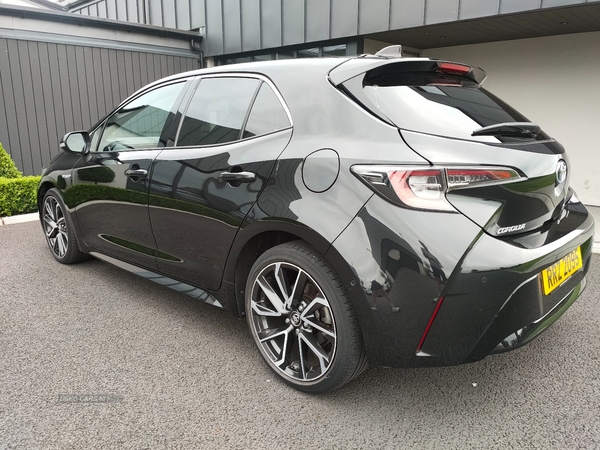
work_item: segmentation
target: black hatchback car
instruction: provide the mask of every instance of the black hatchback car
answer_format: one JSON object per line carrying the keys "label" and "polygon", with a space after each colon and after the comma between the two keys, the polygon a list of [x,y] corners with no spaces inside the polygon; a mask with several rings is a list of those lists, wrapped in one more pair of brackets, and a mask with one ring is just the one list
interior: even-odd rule
{"label": "black hatchback car", "polygon": [[322,392],[344,385],[371,364],[398,367],[451,365],[477,361],[492,353],[513,349],[533,339],[563,314],[584,290],[593,242],[593,219],[569,186],[570,166],[563,147],[501,100],[481,87],[485,73],[476,67],[445,61],[379,55],[350,58],[276,61],[233,65],[189,72],[157,81],[134,94],[89,131],[68,133],[61,143],[63,151],[44,169],[38,196],[41,223],[52,253],[60,263],[75,263],[92,255],[212,305],[245,317],[260,353],[277,375],[291,386],[307,392]]}

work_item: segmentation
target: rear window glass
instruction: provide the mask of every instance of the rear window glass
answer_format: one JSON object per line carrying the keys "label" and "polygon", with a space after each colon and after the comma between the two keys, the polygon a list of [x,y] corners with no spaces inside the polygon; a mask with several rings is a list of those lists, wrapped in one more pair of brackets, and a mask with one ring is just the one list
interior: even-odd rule
{"label": "rear window glass", "polygon": [[499,142],[499,138],[491,136],[470,136],[475,130],[487,126],[505,122],[527,122],[527,119],[507,104],[472,81],[450,75],[419,73],[405,73],[388,76],[365,77],[363,88],[368,99],[386,116],[400,128],[419,132],[462,139],[492,142]]}
{"label": "rear window glass", "polygon": [[181,126],[177,146],[197,146],[219,144],[235,141],[239,139],[242,126],[247,113],[260,81],[256,79],[246,78],[210,78],[202,80],[193,96]]}
{"label": "rear window glass", "polygon": [[244,138],[266,134],[289,127],[290,123],[287,115],[281,103],[271,88],[265,83],[263,83],[252,107],[244,132]]}

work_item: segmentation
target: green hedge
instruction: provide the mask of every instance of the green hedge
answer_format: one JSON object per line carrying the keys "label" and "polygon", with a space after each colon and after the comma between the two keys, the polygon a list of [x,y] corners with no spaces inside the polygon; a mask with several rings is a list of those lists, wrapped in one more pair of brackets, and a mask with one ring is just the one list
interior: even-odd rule
{"label": "green hedge", "polygon": [[37,211],[37,201],[36,197],[37,189],[41,176],[31,176],[23,177],[21,172],[17,168],[13,161],[0,142],[0,217],[33,212]]}
{"label": "green hedge", "polygon": [[37,211],[37,201],[36,196],[37,188],[41,178],[40,176],[28,176],[17,178],[0,178],[0,216],[9,216],[18,214],[29,213]]}
{"label": "green hedge", "polygon": [[13,161],[10,156],[3,147],[0,142],[0,178],[17,178],[21,177],[22,173],[18,171],[17,167]]}

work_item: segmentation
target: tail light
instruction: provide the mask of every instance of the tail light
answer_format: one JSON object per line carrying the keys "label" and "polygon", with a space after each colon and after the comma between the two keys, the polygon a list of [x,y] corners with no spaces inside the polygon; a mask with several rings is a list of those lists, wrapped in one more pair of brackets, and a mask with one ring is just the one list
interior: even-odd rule
{"label": "tail light", "polygon": [[484,184],[498,184],[515,181],[522,178],[514,169],[504,168],[448,168],[446,171],[448,183],[448,190],[461,188],[478,186]]}
{"label": "tail light", "polygon": [[499,167],[441,167],[356,165],[351,168],[352,172],[367,185],[392,203],[411,208],[425,210],[454,212],[455,210],[447,200],[445,194],[451,190],[478,187],[483,185],[500,184],[524,179],[515,169]]}

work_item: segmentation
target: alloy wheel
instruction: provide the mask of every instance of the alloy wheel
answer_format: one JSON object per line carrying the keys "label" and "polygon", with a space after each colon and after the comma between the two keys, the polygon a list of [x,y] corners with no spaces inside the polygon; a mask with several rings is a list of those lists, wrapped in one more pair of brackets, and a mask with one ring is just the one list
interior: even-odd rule
{"label": "alloy wheel", "polygon": [[311,276],[298,266],[284,262],[275,262],[265,267],[254,280],[251,295],[250,321],[258,343],[270,364],[285,376],[300,382],[310,382],[318,379],[326,374],[335,356],[337,339],[335,323],[330,304],[323,291]]}
{"label": "alloy wheel", "polygon": [[64,258],[67,253],[69,241],[66,218],[63,209],[56,199],[52,196],[47,196],[44,202],[44,213],[43,217],[44,223],[44,229],[48,243],[52,251],[57,258]]}

